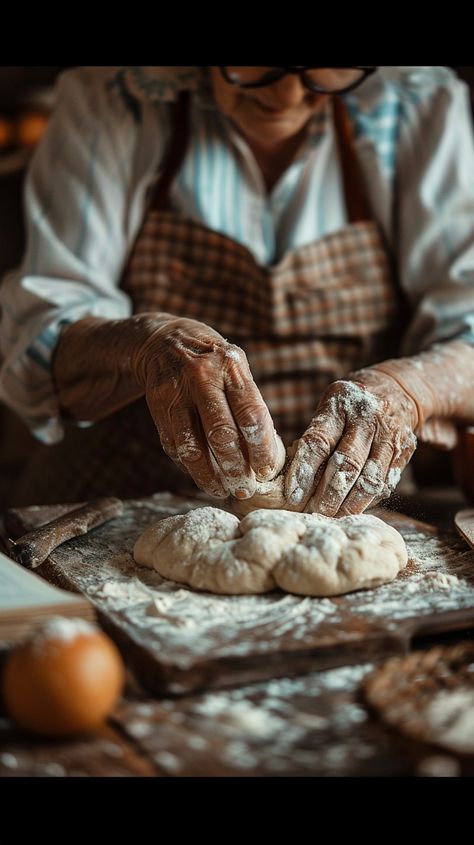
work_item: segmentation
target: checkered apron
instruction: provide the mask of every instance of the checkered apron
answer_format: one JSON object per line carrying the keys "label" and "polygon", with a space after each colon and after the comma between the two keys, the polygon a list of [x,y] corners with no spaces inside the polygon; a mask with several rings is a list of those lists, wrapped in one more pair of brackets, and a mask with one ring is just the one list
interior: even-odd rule
{"label": "checkered apron", "polygon": [[[334,97],[333,110],[349,223],[343,228],[307,245],[291,250],[273,266],[261,266],[246,247],[170,208],[169,187],[185,154],[189,132],[189,98],[185,93],[175,107],[172,137],[160,176],[151,193],[146,214],[123,277],[122,286],[133,302],[134,313],[159,311],[202,321],[245,350],[253,376],[271,413],[277,430],[287,444],[303,433],[312,417],[324,388],[353,369],[363,367],[396,354],[403,304],[392,274],[387,251],[377,224],[371,218],[351,140],[352,128],[342,101]],[[87,430],[71,430],[63,443],[49,449],[50,460],[43,464],[42,501],[46,492],[50,501],[70,501],[108,494],[132,497],[169,489],[186,495],[196,491],[193,482],[176,468],[163,452],[144,399]],[[56,449],[62,455],[59,468],[51,453]]]}
{"label": "checkered apron", "polygon": [[157,188],[125,274],[123,286],[132,299],[135,312],[161,311],[202,321],[245,350],[255,380],[272,415],[277,430],[287,444],[302,434],[314,413],[320,396],[328,384],[355,369],[380,360],[395,353],[401,300],[391,272],[387,252],[377,224],[370,218],[350,138],[352,129],[341,100],[334,101],[334,113],[350,222],[347,226],[314,242],[290,251],[273,266],[260,265],[245,246],[169,209],[168,188],[183,154],[183,139],[187,135],[180,118],[178,136],[181,147]]}

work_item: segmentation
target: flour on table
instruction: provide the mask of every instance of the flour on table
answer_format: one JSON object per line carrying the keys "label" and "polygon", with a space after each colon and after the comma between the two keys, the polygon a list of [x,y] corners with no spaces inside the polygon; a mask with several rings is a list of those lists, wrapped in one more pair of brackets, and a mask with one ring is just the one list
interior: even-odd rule
{"label": "flour on table", "polygon": [[205,507],[155,522],[137,540],[133,551],[135,562],[155,569],[165,578],[213,593],[230,595],[263,593],[278,589],[298,595],[315,596],[333,596],[361,589],[368,589],[392,581],[407,562],[407,551],[401,535],[393,528],[374,516],[365,514],[334,519],[320,515],[263,509],[251,512],[240,521],[235,515],[214,507]]}
{"label": "flour on table", "polygon": [[442,690],[433,697],[425,713],[430,739],[438,744],[458,752],[474,754],[474,688],[467,687],[453,690]]}

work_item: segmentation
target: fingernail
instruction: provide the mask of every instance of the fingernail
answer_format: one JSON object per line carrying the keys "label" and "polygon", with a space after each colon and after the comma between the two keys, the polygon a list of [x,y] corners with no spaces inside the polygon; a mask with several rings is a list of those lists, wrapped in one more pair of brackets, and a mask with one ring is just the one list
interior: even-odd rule
{"label": "fingernail", "polygon": [[267,480],[273,475],[275,471],[274,467],[270,466],[267,466],[260,468],[257,472],[258,479]]}
{"label": "fingernail", "polygon": [[250,491],[244,488],[239,488],[241,489],[236,490],[234,494],[236,498],[241,499],[246,499],[250,498],[252,494],[251,493]]}

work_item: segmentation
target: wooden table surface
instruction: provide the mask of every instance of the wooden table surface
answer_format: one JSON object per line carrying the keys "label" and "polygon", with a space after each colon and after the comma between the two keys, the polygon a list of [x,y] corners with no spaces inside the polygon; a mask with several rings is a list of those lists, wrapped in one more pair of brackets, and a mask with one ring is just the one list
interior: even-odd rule
{"label": "wooden table surface", "polygon": [[[19,732],[4,715],[0,717],[0,777],[148,777],[231,776],[244,777],[267,776],[473,776],[473,760],[433,746],[407,739],[386,727],[367,707],[361,695],[361,682],[374,667],[373,661],[251,683],[241,683],[226,689],[209,689],[177,697],[147,693],[129,667],[126,692],[105,727],[94,736],[63,740],[36,739]],[[444,528],[450,526],[454,511],[466,505],[459,495],[438,493],[434,496],[402,500],[399,504],[404,511]],[[434,644],[472,639],[473,629],[441,634],[416,644],[417,648],[430,647]]]}

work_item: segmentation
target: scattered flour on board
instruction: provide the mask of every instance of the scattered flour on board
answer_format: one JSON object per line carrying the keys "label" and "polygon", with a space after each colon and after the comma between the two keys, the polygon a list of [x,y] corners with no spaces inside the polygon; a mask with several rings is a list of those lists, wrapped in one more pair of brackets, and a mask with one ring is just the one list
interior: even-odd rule
{"label": "scattered flour on board", "polygon": [[442,589],[449,590],[453,588],[462,590],[470,587],[467,581],[463,581],[457,577],[457,576],[434,571],[430,571],[423,574],[424,581],[424,585],[434,589]]}
{"label": "scattered flour on board", "polygon": [[455,534],[451,536],[435,535],[428,537],[424,534],[415,531],[403,533],[412,566],[391,583],[372,590],[352,594],[346,598],[350,609],[367,617],[386,617],[388,629],[396,629],[398,620],[412,617],[417,619],[424,613],[440,613],[467,608],[474,608],[474,554]]}
{"label": "scattered flour on board", "polygon": [[50,763],[40,764],[39,769],[40,772],[52,777],[66,777],[67,773],[63,766],[57,763],[53,762],[48,762]]}
{"label": "scattered flour on board", "polygon": [[179,758],[167,751],[160,751],[153,756],[157,764],[166,770],[170,772],[178,772],[182,768],[182,764]]}
{"label": "scattered flour on board", "polygon": [[[315,602],[310,598],[299,599],[295,596],[276,594],[249,596],[217,596],[207,593],[196,593],[172,582],[165,582],[160,592],[156,591],[148,606],[145,614],[138,608],[131,606],[124,608],[123,614],[146,639],[147,631],[163,643],[163,660],[166,661],[168,651],[170,660],[184,669],[193,663],[196,655],[206,656],[217,647],[219,655],[243,655],[250,653],[273,651],[277,640],[287,634],[303,638],[314,630],[315,626],[328,619],[336,620],[338,615],[336,604],[327,599]],[[266,630],[269,634],[261,639],[255,638],[255,633]]]}
{"label": "scattered flour on board", "polygon": [[0,764],[10,769],[14,769],[18,768],[19,764],[17,758],[12,754],[8,752],[0,754]]}
{"label": "scattered flour on board", "polygon": [[95,597],[110,600],[110,604],[114,604],[116,606],[127,605],[131,603],[149,602],[153,595],[153,591],[147,587],[136,577],[125,580],[109,580],[98,586],[92,589],[92,593]]}
{"label": "scattered flour on board", "polygon": [[[152,499],[127,506],[123,518],[111,521],[106,530],[99,529],[91,541],[87,536],[69,542],[67,553],[58,549],[54,555],[69,565],[75,560],[75,577],[79,587],[99,608],[111,613],[138,643],[159,652],[161,660],[184,669],[194,664],[196,658],[265,653],[278,650],[283,637],[304,643],[326,633],[330,627],[342,640],[346,635],[341,613],[352,613],[381,623],[389,630],[396,628],[399,620],[411,617],[418,619],[426,614],[474,607],[474,554],[457,535],[435,535],[429,537],[414,530],[403,531],[411,563],[395,581],[372,590],[352,593],[337,599],[300,598],[278,592],[253,596],[217,596],[185,589],[181,585],[163,578],[155,571],[137,567],[132,558],[132,550],[137,537],[157,518],[184,513],[210,503],[205,498],[176,502],[176,498],[165,494],[159,494]],[[97,572],[103,583],[97,585]]]}
{"label": "scattered flour on board", "polygon": [[[358,729],[368,718],[368,711],[354,699],[361,681],[373,668],[372,663],[318,672],[294,678],[282,678],[234,689],[205,693],[179,705],[184,708],[186,729],[191,732],[186,742],[190,762],[199,765],[199,754],[213,755],[218,763],[232,770],[260,769],[271,772],[295,771],[312,773],[322,771],[332,774],[353,767],[356,772],[360,764],[380,753],[375,744]],[[173,730],[168,721],[161,719],[163,738],[168,742],[167,751],[182,754],[182,735],[176,737],[176,746],[172,745]],[[172,716],[176,705],[174,701],[163,701],[157,706]],[[335,692],[342,694],[331,699],[331,707],[327,706],[328,696]]]}
{"label": "scattered flour on board", "polygon": [[459,762],[455,758],[444,755],[431,755],[420,761],[416,768],[416,774],[421,777],[457,777],[461,775],[461,770]]}
{"label": "scattered flour on board", "polygon": [[[380,748],[377,740],[372,741],[359,727],[369,719],[368,710],[357,700],[360,683],[375,667],[371,664],[358,664],[292,678],[281,678],[236,689],[205,693],[182,705],[186,712],[184,719],[188,730],[193,731],[186,744],[194,764],[200,753],[216,755],[220,763],[237,770],[254,769],[287,772],[293,770],[330,773],[356,771],[367,761],[380,759]],[[474,749],[474,689],[468,688],[436,694],[424,712],[432,740],[454,752],[472,753]],[[433,758],[418,774],[429,775],[457,774],[456,761],[446,757],[451,766],[439,766]],[[162,701],[158,707],[173,714],[174,702]],[[170,726],[163,722],[163,730],[169,738]],[[326,706],[328,694],[332,696],[330,709]],[[171,743],[168,754],[175,750]]]}
{"label": "scattered flour on board", "polygon": [[455,690],[442,690],[432,698],[424,713],[428,728],[430,738],[437,743],[459,752],[474,753],[474,687],[462,687]]}
{"label": "scattered flour on board", "polygon": [[193,712],[202,715],[208,716],[218,720],[219,728],[225,732],[233,734],[238,733],[245,733],[264,738],[269,737],[286,728],[287,724],[285,720],[266,711],[247,701],[228,701],[224,695],[209,695],[193,707]]}

